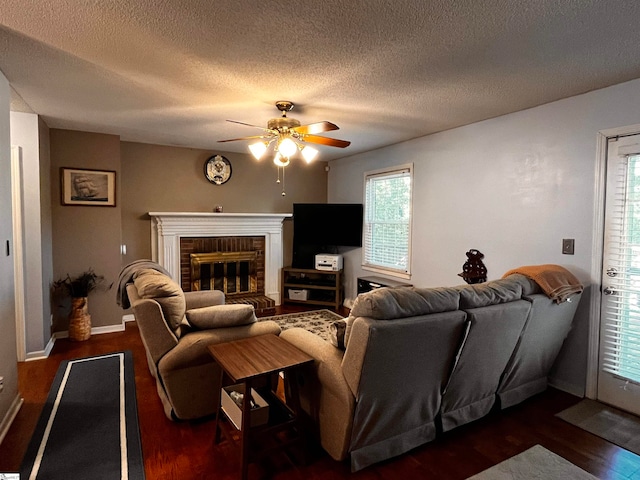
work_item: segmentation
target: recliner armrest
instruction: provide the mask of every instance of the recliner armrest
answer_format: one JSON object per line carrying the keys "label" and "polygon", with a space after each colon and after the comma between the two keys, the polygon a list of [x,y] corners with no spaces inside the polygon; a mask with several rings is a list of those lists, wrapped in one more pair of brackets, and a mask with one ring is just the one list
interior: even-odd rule
{"label": "recliner armrest", "polygon": [[132,305],[134,315],[144,344],[148,353],[156,366],[164,355],[178,344],[178,339],[169,328],[163,314],[160,304],[152,299],[138,299]]}
{"label": "recliner armrest", "polygon": [[217,305],[225,305],[225,296],[223,292],[219,290],[205,290],[203,291],[198,291],[184,292],[186,304],[186,310],[187,310]]}
{"label": "recliner armrest", "polygon": [[185,335],[179,340],[178,345],[174,348],[164,357],[159,365],[161,375],[165,375],[169,372],[209,363],[215,363],[207,348],[210,345],[233,341],[250,337],[268,334],[278,335],[281,329],[275,321],[262,321],[251,324],[233,327],[227,327],[215,329],[194,331]]}
{"label": "recliner armrest", "polygon": [[231,304],[227,305],[214,305],[200,308],[190,309],[186,310],[186,318],[190,325],[195,328],[200,330],[207,329],[231,327],[250,324],[257,321],[255,314],[254,307],[246,304]]}

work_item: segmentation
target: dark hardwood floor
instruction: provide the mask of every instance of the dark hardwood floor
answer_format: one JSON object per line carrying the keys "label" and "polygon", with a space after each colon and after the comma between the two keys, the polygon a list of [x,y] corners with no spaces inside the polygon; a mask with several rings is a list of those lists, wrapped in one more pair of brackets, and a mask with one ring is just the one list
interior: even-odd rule
{"label": "dark hardwood floor", "polygon": [[[539,444],[601,479],[640,479],[640,457],[556,418],[554,414],[578,402],[579,398],[554,389],[550,390],[506,411],[493,413],[485,418],[447,433],[436,440],[395,459],[381,463],[352,474],[347,462],[335,462],[318,447],[313,447],[306,466],[293,464],[283,455],[275,456],[266,463],[250,466],[250,478],[299,479],[341,478],[360,479],[464,479],[535,445]],[[148,367],[136,323],[128,322],[124,332],[94,336],[86,342],[57,341],[49,358],[18,364],[19,388],[25,402],[0,447],[0,472],[14,472],[18,469],[59,364],[63,360],[123,350],[133,351],[142,446],[147,479],[236,479],[239,475],[239,463],[236,450],[226,442],[214,447],[214,421],[172,422],[165,417]],[[288,307],[279,311],[287,313],[296,309]]]}

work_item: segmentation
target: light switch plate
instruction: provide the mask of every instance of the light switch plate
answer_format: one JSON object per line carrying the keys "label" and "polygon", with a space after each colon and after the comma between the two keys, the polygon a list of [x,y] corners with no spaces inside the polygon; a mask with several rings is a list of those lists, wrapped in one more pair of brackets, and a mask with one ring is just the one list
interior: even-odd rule
{"label": "light switch plate", "polygon": [[573,255],[574,253],[575,239],[563,239],[562,242],[562,254]]}

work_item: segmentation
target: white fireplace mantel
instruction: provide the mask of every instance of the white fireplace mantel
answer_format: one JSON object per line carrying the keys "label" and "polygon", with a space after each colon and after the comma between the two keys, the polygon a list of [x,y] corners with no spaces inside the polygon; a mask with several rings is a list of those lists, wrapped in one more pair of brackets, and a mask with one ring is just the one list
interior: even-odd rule
{"label": "white fireplace mantel", "polygon": [[152,259],[164,267],[176,282],[180,283],[180,237],[187,237],[258,236],[265,236],[265,294],[271,298],[279,305],[280,301],[280,271],[283,266],[283,245],[282,232],[283,222],[286,218],[290,218],[293,214],[267,213],[225,213],[187,212],[148,212],[151,219],[151,233]]}

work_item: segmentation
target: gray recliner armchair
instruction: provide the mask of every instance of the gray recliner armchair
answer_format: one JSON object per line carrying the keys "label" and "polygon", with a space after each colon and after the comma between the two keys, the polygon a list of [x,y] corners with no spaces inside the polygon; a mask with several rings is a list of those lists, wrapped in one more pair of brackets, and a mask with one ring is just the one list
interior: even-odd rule
{"label": "gray recliner armchair", "polygon": [[221,385],[221,371],[208,352],[207,346],[251,336],[280,333],[280,327],[273,321],[257,321],[252,305],[225,305],[224,294],[220,291],[185,292],[168,276],[153,268],[140,268],[133,273],[131,282],[126,284],[126,293],[134,314],[146,352],[149,369],[156,381],[157,389],[167,417],[173,420],[187,420],[210,416],[218,411]]}

